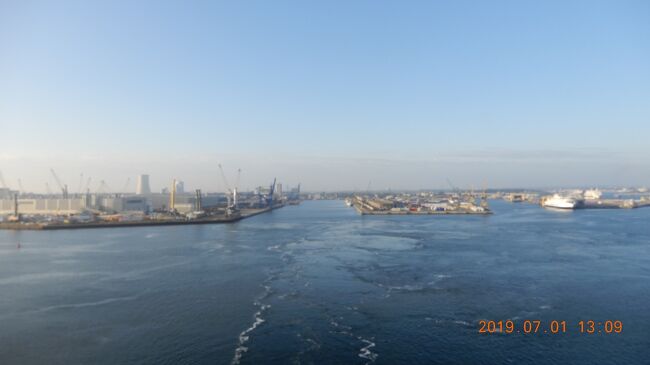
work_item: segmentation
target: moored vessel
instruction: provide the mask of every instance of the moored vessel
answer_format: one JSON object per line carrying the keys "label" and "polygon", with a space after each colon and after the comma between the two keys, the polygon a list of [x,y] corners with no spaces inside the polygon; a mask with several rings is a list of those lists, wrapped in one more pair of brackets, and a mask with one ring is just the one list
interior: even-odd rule
{"label": "moored vessel", "polygon": [[543,207],[562,209],[575,209],[578,203],[578,202],[575,198],[562,196],[555,194],[542,200],[541,203]]}

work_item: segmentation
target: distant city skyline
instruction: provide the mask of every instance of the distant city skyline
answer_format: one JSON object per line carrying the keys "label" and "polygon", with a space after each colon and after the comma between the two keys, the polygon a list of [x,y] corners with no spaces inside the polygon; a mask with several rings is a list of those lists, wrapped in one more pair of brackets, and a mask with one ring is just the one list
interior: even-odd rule
{"label": "distant city skyline", "polygon": [[137,175],[149,174],[152,192],[169,186],[173,177],[184,181],[186,190],[224,191],[217,164],[221,163],[233,182],[238,168],[242,169],[241,187],[250,189],[270,184],[275,176],[286,190],[300,183],[305,191],[365,190],[370,181],[372,189],[448,189],[447,178],[461,188],[532,188],[574,186],[650,186],[650,3],[646,1],[448,2],[261,2],[137,2],[19,1],[0,3],[0,170],[10,188],[18,189],[18,178],[27,191],[44,192],[52,167],[74,193],[81,173],[92,178],[94,189],[101,179],[118,191],[130,177],[130,190],[135,191]]}

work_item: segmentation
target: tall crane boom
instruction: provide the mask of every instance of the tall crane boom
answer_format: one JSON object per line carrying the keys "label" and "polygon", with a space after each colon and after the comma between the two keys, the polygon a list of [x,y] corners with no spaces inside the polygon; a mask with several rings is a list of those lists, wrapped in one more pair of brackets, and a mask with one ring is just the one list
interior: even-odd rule
{"label": "tall crane boom", "polygon": [[227,192],[230,193],[232,192],[232,189],[231,189],[225,174],[221,164],[218,164],[219,170]]}
{"label": "tall crane boom", "polygon": [[446,180],[448,184],[452,189],[455,192],[460,196],[460,189],[454,185],[453,185],[451,181],[447,178]]}
{"label": "tall crane boom", "polygon": [[269,196],[268,194],[267,200],[268,206],[271,207],[273,202],[273,197],[275,189],[276,183],[276,178],[274,178],[274,180],[271,186],[270,187]]}
{"label": "tall crane boom", "polygon": [[53,169],[51,167],[50,171],[56,182],[62,193],[64,199],[67,199],[68,195],[68,192],[67,185],[63,184]]}
{"label": "tall crane boom", "polygon": [[109,192],[110,190],[110,189],[104,180],[101,180],[98,187],[96,191],[97,194],[104,194]]}
{"label": "tall crane boom", "polygon": [[[232,189],[227,179],[221,164],[218,164],[220,173],[226,189],[226,195],[228,202],[228,211],[234,210],[238,210],[238,202],[237,193],[238,187],[236,186]],[[239,174],[241,170],[238,170],[237,185],[239,184]]]}

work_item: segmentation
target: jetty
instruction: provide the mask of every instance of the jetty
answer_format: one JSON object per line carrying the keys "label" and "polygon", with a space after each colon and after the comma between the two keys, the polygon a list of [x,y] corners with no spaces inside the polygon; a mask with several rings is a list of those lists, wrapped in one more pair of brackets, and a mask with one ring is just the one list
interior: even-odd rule
{"label": "jetty", "polygon": [[390,196],[381,198],[375,197],[354,196],[350,203],[360,215],[366,215],[489,215],[493,212],[488,208],[486,199],[478,203],[472,199],[460,199],[451,197],[439,198],[420,197],[416,199]]}
{"label": "jetty", "polygon": [[261,214],[266,213],[284,206],[282,203],[269,207],[258,209],[243,209],[235,214],[229,215],[221,215],[190,219],[182,217],[162,219],[151,219],[145,216],[145,219],[124,221],[103,221],[99,220],[90,222],[54,222],[50,223],[38,222],[27,222],[17,221],[0,223],[0,229],[15,230],[52,230],[75,229],[108,228],[134,227],[157,226],[188,225],[219,224],[232,223]]}

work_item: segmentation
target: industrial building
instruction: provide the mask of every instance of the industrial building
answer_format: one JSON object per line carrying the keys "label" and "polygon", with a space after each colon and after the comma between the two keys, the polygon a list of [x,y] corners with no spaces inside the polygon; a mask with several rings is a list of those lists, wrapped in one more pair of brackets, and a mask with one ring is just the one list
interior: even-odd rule
{"label": "industrial building", "polygon": [[[18,212],[22,214],[74,214],[79,213],[86,209],[86,197],[80,198],[70,198],[66,199],[58,198],[41,198],[17,199],[18,208]],[[14,214],[16,200],[4,198],[5,199],[0,199],[0,214]]]}
{"label": "industrial building", "polygon": [[149,175],[145,174],[143,174],[138,176],[136,190],[136,194],[139,195],[144,195],[152,193],[150,187],[149,182]]}
{"label": "industrial building", "polygon": [[[152,193],[149,174],[138,175],[135,194],[109,193],[106,183],[102,181],[95,193],[90,193],[90,177],[83,186],[83,173],[80,177],[78,193],[69,193],[68,188],[55,173],[53,169],[49,169],[60,191],[53,194],[46,182],[47,194],[28,193],[11,190],[4,183],[0,181],[0,222],[9,219],[50,219],[56,216],[66,216],[71,219],[82,216],[105,216],[117,213],[123,215],[162,213],[174,215],[185,215],[206,212],[214,213],[224,209],[252,209],[270,207],[274,201],[282,202],[282,185],[273,183],[270,187],[259,187],[255,193],[240,193],[237,188],[239,184],[239,169],[235,189],[229,186],[223,174],[224,183],[227,189],[225,193],[203,194],[200,189],[190,192],[185,192],[184,181],[173,179],[170,187],[163,189],[163,193]],[[129,179],[122,190],[126,192]]]}
{"label": "industrial building", "polygon": [[117,196],[115,197],[104,197],[100,199],[100,203],[97,208],[104,211],[127,212],[148,212],[150,208],[147,198],[136,196]]}

